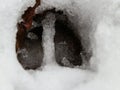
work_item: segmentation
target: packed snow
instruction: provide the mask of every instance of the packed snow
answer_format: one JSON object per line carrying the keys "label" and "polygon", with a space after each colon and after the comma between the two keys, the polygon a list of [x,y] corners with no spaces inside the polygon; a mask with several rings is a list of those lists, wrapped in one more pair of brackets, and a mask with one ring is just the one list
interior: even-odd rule
{"label": "packed snow", "polygon": [[42,37],[43,41],[44,55],[43,63],[46,64],[55,64],[56,63],[55,60],[55,53],[54,42],[55,28],[54,30],[55,25],[54,27],[55,23],[55,15],[51,14],[50,14],[46,16],[45,20],[42,21],[43,27],[43,36]]}
{"label": "packed snow", "polygon": [[[24,70],[18,61],[15,50],[16,36],[17,29],[16,24],[21,18],[21,16],[24,12],[29,6],[33,6],[35,2],[34,0],[0,0],[0,90],[120,90],[120,64],[119,66],[120,60],[120,39],[119,41],[120,35],[120,0],[41,0],[41,6],[37,8],[36,13],[38,13],[44,10],[49,9],[54,7],[58,10],[64,10],[68,15],[72,22],[74,27],[78,30],[79,35],[82,36],[82,40],[83,44],[86,48],[86,50],[91,51],[91,49],[93,54],[91,58],[89,67],[87,69],[77,68],[73,68],[61,67],[56,64],[54,58],[54,42],[49,38],[53,38],[55,32],[53,28],[54,27],[52,23],[47,22],[48,26],[43,22],[44,29],[43,42],[45,39],[49,40],[43,43],[45,51],[44,59],[45,64],[40,68],[36,70]],[[47,48],[47,45],[50,45],[51,48]],[[54,15],[53,18],[53,22],[54,24]],[[47,16],[46,18],[45,20],[47,20]]]}

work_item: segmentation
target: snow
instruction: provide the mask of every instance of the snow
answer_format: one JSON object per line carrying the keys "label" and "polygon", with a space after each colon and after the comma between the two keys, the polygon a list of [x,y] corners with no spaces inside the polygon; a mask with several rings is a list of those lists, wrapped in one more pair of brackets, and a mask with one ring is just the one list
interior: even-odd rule
{"label": "snow", "polygon": [[55,64],[56,63],[55,60],[55,54],[54,41],[53,42],[54,38],[55,32],[54,26],[55,28],[54,24],[55,26],[55,15],[51,14],[50,14],[46,16],[45,20],[42,21],[43,29],[43,36],[42,37],[43,41],[44,55],[43,63],[46,64]]}
{"label": "snow", "polygon": [[[17,29],[16,24],[20,18],[20,17],[24,11],[29,5],[33,5],[35,0],[0,0],[0,90],[120,90],[120,77],[119,79],[120,73],[120,67],[119,62],[120,64],[120,39],[119,41],[120,35],[120,1],[118,0],[82,0],[42,0],[42,5],[38,8],[36,12],[39,12],[49,8],[55,7],[59,10],[65,10],[69,17],[72,17],[71,21],[73,24],[78,30],[83,39],[83,43],[87,48],[88,51],[89,49],[93,51],[93,55],[90,61],[90,67],[87,69],[73,68],[61,67],[55,64],[51,65],[49,65],[49,59],[48,61],[46,60],[46,65],[39,69],[34,71],[31,70],[29,71],[24,70],[17,60],[15,49],[15,41]],[[54,31],[52,27],[48,27],[48,29],[44,23],[44,28],[47,32],[47,29],[52,30]],[[49,55],[51,53],[50,52],[46,53],[45,51],[46,55],[46,59],[53,57]],[[53,47],[52,45],[49,41],[45,43],[47,43],[51,45],[51,47]],[[45,32],[45,36],[49,33]],[[50,51],[50,49],[45,47],[44,49],[49,49]],[[89,46],[89,42],[90,44],[92,46]],[[52,48],[53,50],[54,52],[54,48]],[[51,34],[50,31],[49,34]]]}

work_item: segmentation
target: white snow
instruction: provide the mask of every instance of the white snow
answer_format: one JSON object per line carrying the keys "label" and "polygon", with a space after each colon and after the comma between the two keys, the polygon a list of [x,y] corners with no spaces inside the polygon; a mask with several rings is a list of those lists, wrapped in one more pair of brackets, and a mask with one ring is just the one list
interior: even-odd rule
{"label": "white snow", "polygon": [[43,37],[42,35],[43,42],[44,54],[43,63],[46,64],[56,64],[55,58],[55,54],[54,41],[53,42],[54,38],[55,32],[54,26],[55,28],[54,24],[55,26],[55,15],[51,14],[50,14],[46,16],[45,20],[42,21],[43,27]]}
{"label": "white snow", "polygon": [[[119,41],[120,35],[120,0],[83,0],[42,0],[42,5],[38,8],[36,12],[39,12],[48,8],[56,7],[58,9],[65,10],[71,19],[72,24],[78,29],[78,31],[82,37],[83,41],[83,45],[84,45],[89,49],[93,51],[93,55],[90,61],[90,65],[89,69],[85,70],[81,69],[73,68],[60,67],[56,65],[45,65],[42,69],[42,70],[29,71],[25,71],[22,67],[17,60],[16,56],[15,47],[15,42],[17,29],[16,25],[24,11],[29,5],[33,5],[35,0],[0,0],[0,90],[120,90],[120,68],[120,64],[119,66],[120,60],[120,39]],[[43,27],[47,30],[49,28]],[[49,64],[48,62],[45,63]],[[49,29],[52,30],[52,28]],[[88,45],[91,44],[91,46]]]}

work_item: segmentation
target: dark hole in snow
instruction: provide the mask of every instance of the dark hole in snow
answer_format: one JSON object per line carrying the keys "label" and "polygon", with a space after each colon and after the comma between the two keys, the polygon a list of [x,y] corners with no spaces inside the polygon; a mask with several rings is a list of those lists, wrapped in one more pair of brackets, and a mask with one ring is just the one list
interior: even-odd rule
{"label": "dark hole in snow", "polygon": [[[17,56],[19,61],[25,69],[36,69],[42,65],[43,57],[44,56],[43,53],[42,40],[42,36],[43,28],[41,23],[45,18],[45,17],[48,13],[52,13],[55,14],[56,19],[55,26],[55,35],[54,39],[55,47],[55,54],[56,62],[61,66],[71,67],[80,66],[83,64],[83,57],[87,57],[87,54],[85,52],[81,43],[81,41],[74,32],[74,29],[73,29],[67,16],[68,15],[65,15],[63,11],[55,11],[55,9],[50,9],[52,10],[47,10],[41,13],[37,14],[33,17],[33,25],[31,29],[27,31],[25,36],[24,43],[23,47],[18,50],[17,52]],[[90,55],[89,58],[90,60]]]}
{"label": "dark hole in snow", "polygon": [[82,63],[82,59],[80,55],[80,52],[84,51],[83,50],[83,48],[80,41],[77,37],[72,29],[69,24],[69,22],[67,16],[63,15],[65,16],[61,15],[61,16],[58,15],[55,25],[56,34],[55,35],[55,50],[56,60],[60,65],[65,66],[72,67],[78,65],[79,67]]}
{"label": "dark hole in snow", "polygon": [[41,66],[42,61],[43,57],[43,50],[41,42],[42,44],[42,39],[41,35],[42,37],[42,32],[43,30],[41,26],[40,27],[36,27],[28,31],[26,35],[23,48],[18,51],[17,54],[19,62],[20,62],[25,69],[35,69]]}

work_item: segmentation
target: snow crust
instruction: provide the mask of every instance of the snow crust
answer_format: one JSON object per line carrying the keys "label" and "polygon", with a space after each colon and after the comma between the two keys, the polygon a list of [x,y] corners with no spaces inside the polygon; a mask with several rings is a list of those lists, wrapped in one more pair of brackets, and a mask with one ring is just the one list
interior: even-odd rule
{"label": "snow crust", "polygon": [[[58,9],[65,10],[71,19],[71,21],[76,28],[77,28],[80,35],[81,35],[84,42],[83,43],[87,48],[88,46],[87,51],[89,48],[93,51],[93,55],[90,61],[90,65],[89,69],[83,70],[84,69],[70,68],[60,67],[56,65],[49,65],[49,63],[40,69],[35,71],[29,70],[31,71],[25,71],[19,63],[17,59],[15,49],[16,35],[17,29],[16,25],[21,16],[24,12],[24,11],[30,4],[31,6],[35,3],[34,0],[0,0],[0,90],[120,90],[120,84],[119,86],[120,80],[120,64],[119,66],[120,60],[120,39],[119,41],[120,35],[120,1],[118,0],[84,0],[42,0],[42,5],[38,8],[36,12],[39,12],[49,8],[55,7]],[[53,28],[46,28],[44,24],[44,28],[47,32],[47,29],[53,30],[51,29]],[[91,46],[88,45],[90,44]]]}

